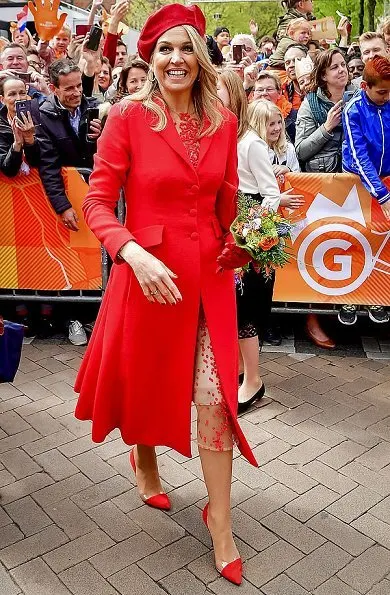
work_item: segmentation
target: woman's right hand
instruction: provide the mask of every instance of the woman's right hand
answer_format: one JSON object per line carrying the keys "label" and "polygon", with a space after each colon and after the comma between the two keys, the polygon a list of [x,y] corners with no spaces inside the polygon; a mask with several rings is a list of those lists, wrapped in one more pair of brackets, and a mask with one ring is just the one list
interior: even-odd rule
{"label": "woman's right hand", "polygon": [[12,121],[11,126],[14,137],[13,150],[17,152],[21,151],[23,147],[23,134],[21,130],[18,126],[17,119],[15,116]]}
{"label": "woman's right hand", "polygon": [[145,296],[150,303],[156,302],[162,304],[168,303],[172,305],[182,301],[182,297],[177,287],[172,279],[178,277],[158,259],[145,250],[138,244],[134,241],[129,241],[120,251],[120,256],[131,266]]}
{"label": "woman's right hand", "polygon": [[343,105],[343,101],[341,100],[334,105],[328,112],[327,119],[324,125],[327,132],[332,132],[332,130],[338,126],[341,122]]}

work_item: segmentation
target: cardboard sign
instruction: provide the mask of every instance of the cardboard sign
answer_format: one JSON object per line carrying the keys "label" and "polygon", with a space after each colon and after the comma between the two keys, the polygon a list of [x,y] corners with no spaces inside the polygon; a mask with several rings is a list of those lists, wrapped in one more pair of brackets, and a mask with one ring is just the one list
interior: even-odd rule
{"label": "cardboard sign", "polygon": [[[290,264],[277,271],[273,301],[290,302],[370,305],[390,306],[390,225],[377,201],[373,199],[361,183],[359,177],[351,174],[318,174],[300,173],[287,175],[287,186],[294,188],[294,194],[302,194],[306,201],[304,206],[297,211],[283,213],[292,218],[296,225],[293,229]],[[390,187],[390,177],[384,181]]]}
{"label": "cardboard sign", "polygon": [[312,27],[312,39],[317,41],[325,39],[326,40],[336,40],[338,37],[338,33],[336,23],[333,17],[324,17],[324,18],[312,21],[309,22]]}

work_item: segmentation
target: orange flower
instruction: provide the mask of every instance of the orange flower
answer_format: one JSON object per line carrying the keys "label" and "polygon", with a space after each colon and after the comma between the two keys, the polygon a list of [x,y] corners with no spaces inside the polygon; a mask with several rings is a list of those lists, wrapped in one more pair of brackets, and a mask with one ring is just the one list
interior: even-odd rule
{"label": "orange flower", "polygon": [[259,241],[259,247],[266,251],[270,250],[272,247],[276,246],[279,242],[279,238],[277,237],[264,237],[263,239]]}

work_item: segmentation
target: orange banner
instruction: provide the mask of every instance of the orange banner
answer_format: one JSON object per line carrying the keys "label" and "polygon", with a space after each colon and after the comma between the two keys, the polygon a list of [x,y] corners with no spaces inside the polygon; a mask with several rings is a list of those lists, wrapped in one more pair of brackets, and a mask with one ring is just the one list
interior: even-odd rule
{"label": "orange banner", "polygon": [[[302,194],[305,198],[305,206],[297,212],[285,210],[284,214],[295,222],[290,263],[283,269],[277,271],[273,301],[288,302],[351,304],[362,305],[390,305],[390,222],[386,221],[379,205],[362,186],[358,177],[350,174],[299,174],[287,175],[286,188],[294,187],[294,194]],[[390,188],[390,177],[384,181]]]}
{"label": "orange banner", "polygon": [[64,168],[62,172],[67,195],[79,217],[79,232],[68,231],[53,210],[44,190],[37,171],[32,169],[28,175],[19,174],[14,178],[8,178],[0,173],[0,202],[2,209],[2,216],[0,228],[0,288],[12,289],[61,290],[99,289],[101,285],[101,269],[100,244],[87,227],[82,216],[81,205],[89,187],[74,168]]}

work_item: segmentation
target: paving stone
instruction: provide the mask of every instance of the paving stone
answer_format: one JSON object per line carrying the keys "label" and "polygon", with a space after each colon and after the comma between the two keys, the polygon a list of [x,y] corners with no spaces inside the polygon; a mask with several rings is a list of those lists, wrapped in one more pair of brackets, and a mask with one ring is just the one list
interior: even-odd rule
{"label": "paving stone", "polygon": [[238,508],[234,508],[232,512],[233,533],[243,541],[259,552],[268,547],[277,541],[277,538],[257,521]]}
{"label": "paving stone", "polygon": [[305,442],[295,447],[279,457],[279,459],[286,463],[290,465],[302,465],[311,461],[315,459],[320,455],[327,451],[330,447],[323,444],[315,439],[310,438]]}
{"label": "paving stone", "polygon": [[69,497],[84,489],[91,485],[90,480],[80,473],[77,474],[44,488],[34,492],[33,496],[37,503],[41,505],[44,508]]}
{"label": "paving stone", "polygon": [[279,481],[296,492],[302,494],[311,488],[315,486],[317,482],[311,479],[299,471],[283,462],[279,460],[274,460],[263,466],[263,471],[275,479]]}
{"label": "paving stone", "polygon": [[1,414],[1,426],[4,431],[9,435],[11,435],[28,430],[30,427],[28,423],[19,415],[13,411],[8,411]]}
{"label": "paving stone", "polygon": [[351,561],[352,557],[340,548],[330,543],[326,543],[288,569],[286,572],[290,577],[310,592],[331,577],[337,572]]}
{"label": "paving stone", "polygon": [[334,406],[327,409],[323,412],[313,417],[314,421],[327,427],[332,425],[340,421],[350,417],[355,413],[355,410],[351,408],[344,405],[338,404]]}
{"label": "paving stone", "polygon": [[347,440],[336,446],[319,457],[318,460],[335,469],[339,469],[358,457],[366,451],[366,447],[349,440]]}
{"label": "paving stone", "polygon": [[387,415],[383,410],[379,408],[374,406],[370,406],[363,411],[357,413],[349,418],[348,421],[353,424],[363,429],[365,429],[369,426],[378,422],[384,419]]}
{"label": "paving stone", "polygon": [[378,584],[373,587],[373,589],[371,589],[367,595],[388,595],[390,592],[390,581],[388,580],[384,580]]}
{"label": "paving stone", "polygon": [[58,421],[70,431],[74,436],[78,437],[82,437],[87,435],[90,436],[91,432],[92,423],[88,420],[84,421],[79,420],[74,417],[74,412],[67,414],[58,418]]}
{"label": "paving stone", "polygon": [[297,497],[297,493],[291,490],[281,483],[277,483],[266,489],[261,493],[247,500],[239,506],[239,508],[255,519],[260,520],[282,507],[293,499]]}
{"label": "paving stone", "polygon": [[314,595],[358,595],[358,592],[353,589],[336,577],[333,577],[324,583],[314,591]]}
{"label": "paving stone", "polygon": [[188,570],[194,574],[199,580],[206,584],[210,584],[220,576],[215,567],[214,555],[212,551],[210,551],[205,554],[194,560],[194,561],[187,565]]}
{"label": "paving stone", "polygon": [[42,531],[15,543],[1,550],[0,551],[0,558],[3,563],[8,569],[13,568],[45,553],[67,542],[68,538],[60,529],[54,526],[49,526]]}
{"label": "paving stone", "polygon": [[77,399],[73,399],[75,400],[71,400],[64,402],[61,400],[61,403],[55,406],[49,408],[47,411],[54,419],[56,419],[65,415],[69,413],[73,413],[76,405]]}
{"label": "paving stone", "polygon": [[330,447],[336,446],[336,445],[341,443],[344,439],[341,435],[326,427],[318,423],[311,419],[308,419],[296,425],[295,429],[301,432]]}
{"label": "paving stone", "polygon": [[24,537],[23,533],[20,530],[15,524],[11,522],[11,524],[8,524],[0,528],[0,548],[4,548],[17,542],[23,539]]}
{"label": "paving stone", "polygon": [[[167,515],[162,515],[160,511],[143,506],[131,512],[131,520],[135,522],[138,529],[140,528],[151,536],[163,546],[165,546],[185,536],[185,531],[181,525],[176,522],[177,515],[170,517]],[[185,510],[187,521],[190,515],[190,511],[194,511],[199,525],[200,513],[198,508],[190,507]],[[180,515],[180,512],[176,514]]]}
{"label": "paving stone", "polygon": [[231,488],[231,504],[232,508],[233,508],[252,497],[256,494],[255,490],[250,488],[243,483],[239,481],[233,481]]}
{"label": "paving stone", "polygon": [[131,487],[131,484],[124,478],[118,475],[97,484],[89,487],[73,496],[72,495],[72,500],[83,510],[89,509],[126,491]]}
{"label": "paving stone", "polygon": [[[144,572],[135,564],[132,565],[110,576],[108,580],[117,590],[122,595],[138,595],[142,593],[146,595],[165,595],[167,591],[162,589]],[[198,591],[193,591],[194,595],[198,595]],[[194,585],[193,581],[190,583],[192,588]]]}
{"label": "paving stone", "polygon": [[73,441],[63,445],[59,447],[60,452],[66,456],[66,457],[71,458],[82,453],[92,449],[96,446],[92,441],[90,435],[84,436]]}
{"label": "paving stone", "polygon": [[[189,483],[170,491],[170,497],[174,505],[174,509],[169,514],[174,514],[187,507],[199,501],[207,495],[206,488],[204,482],[196,479]],[[141,502],[137,490],[135,490],[137,497],[137,505]],[[124,512],[128,512],[134,508],[134,507],[127,510],[121,508]],[[137,509],[139,506],[135,506]]]}
{"label": "paving stone", "polygon": [[305,403],[301,405],[280,415],[277,419],[282,422],[293,426],[298,424],[308,419],[321,412],[321,409],[315,406],[308,403]]}
{"label": "paving stone", "polygon": [[329,398],[338,403],[349,407],[355,411],[359,412],[369,408],[370,404],[357,397],[351,396],[345,392],[344,393],[344,388],[350,384],[349,382],[345,385],[344,385],[338,389],[333,389],[329,394]]}
{"label": "paving stone", "polygon": [[[38,412],[43,411],[55,406],[62,404],[62,401],[57,397],[52,395],[37,401],[31,401],[26,397],[22,397],[25,399],[25,403],[21,403],[14,406],[17,407],[16,411],[21,417],[25,418],[29,416]],[[31,420],[27,420],[29,424]]]}
{"label": "paving stone", "polygon": [[70,539],[75,539],[85,534],[90,533],[98,528],[94,522],[69,499],[65,499],[60,501],[48,504],[45,507],[45,511],[60,528],[67,534]]}
{"label": "paving stone", "polygon": [[2,400],[6,400],[14,397],[19,396],[22,394],[20,390],[10,384],[6,383],[0,385],[0,399]]}
{"label": "paving stone", "polygon": [[5,509],[8,514],[18,526],[26,537],[38,532],[52,523],[52,521],[34,501],[30,496],[26,496],[7,505],[5,505]]}
{"label": "paving stone", "polygon": [[120,510],[126,514],[140,507],[144,506],[144,504],[140,498],[138,489],[139,488],[135,487],[113,498],[111,498],[111,502],[117,506]]}
{"label": "paving stone", "polygon": [[74,440],[74,436],[67,430],[64,429],[55,433],[30,443],[24,445],[24,450],[32,456],[34,456],[62,445],[73,440]]}
{"label": "paving stone", "polygon": [[390,482],[387,478],[355,462],[354,462],[340,469],[340,473],[352,478],[357,482],[363,486],[374,491],[383,496],[386,496],[390,494]]}
{"label": "paving stone", "polygon": [[390,528],[388,523],[386,523],[370,514],[371,513],[367,513],[356,519],[352,524],[352,526],[372,539],[390,550]]}
{"label": "paving stone", "polygon": [[1,495],[1,500],[3,505],[14,501],[30,494],[32,494],[44,487],[53,484],[53,480],[45,473],[41,472],[24,478],[10,484],[2,488]]}
{"label": "paving stone", "polygon": [[262,587],[262,592],[266,595],[310,595],[309,593],[285,574],[282,574],[277,577]]}
{"label": "paving stone", "polygon": [[300,521],[304,522],[325,508],[340,497],[338,494],[321,485],[319,485],[301,495],[293,501],[289,503],[285,506],[285,511]]}
{"label": "paving stone", "polygon": [[[207,587],[201,582],[191,573],[185,569],[180,569],[173,573],[161,581],[161,583],[165,590],[171,595],[187,595],[191,592],[191,595],[204,595]],[[136,595],[135,591],[133,595]]]}
{"label": "paving stone", "polygon": [[173,572],[183,567],[207,551],[204,545],[192,537],[188,536],[183,538],[176,542],[148,556],[137,564],[155,580],[160,580]]}
{"label": "paving stone", "polygon": [[330,541],[342,548],[350,554],[354,556],[358,556],[374,544],[373,540],[369,539],[349,525],[341,521],[335,517],[324,511],[308,521],[307,525],[315,531]]}
{"label": "paving stone", "polygon": [[278,457],[290,449],[291,445],[276,438],[272,438],[260,446],[259,446],[254,449],[253,452],[256,458],[260,463],[261,465],[265,465],[268,462]]}
{"label": "paving stone", "polygon": [[59,432],[63,430],[63,426],[56,420],[45,411],[39,411],[28,416],[28,423],[37,431],[43,436],[48,436]]}
{"label": "paving stone", "polygon": [[8,436],[0,439],[0,454],[17,448],[23,445],[27,444],[40,438],[40,434],[31,428],[23,432],[21,432],[12,436]]}
{"label": "paving stone", "polygon": [[[34,401],[38,401],[44,398],[53,396],[53,394],[39,383],[34,380],[30,382],[23,382],[20,390],[28,397]],[[50,372],[41,369],[40,372],[42,376],[48,378],[52,376],[48,373]]]}
{"label": "paving stone", "polygon": [[260,489],[265,490],[277,481],[268,475],[259,468],[255,468],[242,458],[237,459],[239,460],[234,460],[233,469],[233,477],[238,479],[250,488],[255,490]]}
{"label": "paving stone", "polygon": [[356,462],[373,470],[377,471],[389,464],[390,458],[390,443],[382,442],[376,446],[372,448],[357,459],[356,458]]}
{"label": "paving stone", "polygon": [[321,545],[326,541],[323,538],[309,528],[281,510],[279,510],[262,519],[261,523],[281,538],[290,543],[295,547],[305,553],[309,553]]}
{"label": "paving stone", "polygon": [[108,501],[86,511],[87,513],[99,527],[105,531],[114,541],[121,541],[130,537],[140,531],[139,526],[110,501]]}
{"label": "paving stone", "polygon": [[261,424],[287,411],[287,408],[279,403],[271,401],[270,403],[265,406],[256,409],[248,413],[245,417],[252,423],[257,424]]}
{"label": "paving stone", "polygon": [[383,500],[374,506],[369,510],[370,514],[390,525],[390,497]]}
{"label": "paving stone", "polygon": [[[220,577],[214,582],[208,585],[209,591],[218,595],[234,595],[237,591],[237,586],[233,584],[228,582],[222,577]],[[240,595],[258,595],[259,590],[255,587],[244,578],[240,586]]]}
{"label": "paving stone", "polygon": [[5,452],[0,456],[0,460],[3,464],[16,479],[20,479],[38,473],[43,469],[28,455],[24,451],[19,448]]}
{"label": "paving stone", "polygon": [[11,570],[11,574],[23,590],[24,595],[71,595],[71,593],[58,578],[45,562],[40,558],[36,558]]}
{"label": "paving stone", "polygon": [[[160,545],[145,532],[141,532],[128,539],[115,545],[103,552],[92,557],[90,561],[96,570],[105,578],[106,578],[122,570],[128,566],[148,556],[158,550],[161,552],[166,550],[159,549]],[[157,567],[160,562],[156,560]],[[146,570],[149,575],[152,573]]]}
{"label": "paving stone", "polygon": [[21,415],[20,411],[16,408],[21,408],[21,406],[31,403],[30,399],[27,397],[23,395],[11,398],[5,401],[0,402],[0,415],[8,411],[15,410],[18,415]]}
{"label": "paving stone", "polygon": [[93,449],[93,452],[105,461],[106,461],[118,455],[125,453],[129,454],[129,447],[124,443],[122,439],[117,439],[106,442],[99,446]]}
{"label": "paving stone", "polygon": [[342,436],[349,438],[355,442],[367,447],[370,448],[377,445],[380,441],[379,438],[369,431],[360,428],[346,420],[339,422],[332,427],[336,432],[340,432]]}
{"label": "paving stone", "polygon": [[80,471],[95,483],[98,483],[107,479],[117,474],[116,473],[113,468],[102,460],[102,459],[92,452],[89,451],[71,458],[72,463],[77,466]]}
{"label": "paving stone", "polygon": [[79,469],[61,453],[56,449],[52,449],[34,457],[35,459],[44,470],[47,473],[55,480],[58,481],[65,479],[79,472]]}
{"label": "paving stone", "polygon": [[293,408],[303,403],[303,399],[300,398],[285,391],[280,389],[278,385],[274,386],[275,385],[270,384],[270,378],[268,374],[265,378],[265,382],[267,386],[267,395],[274,401],[276,401],[288,409]]}
{"label": "paving stone", "polygon": [[390,572],[390,560],[389,551],[381,546],[375,545],[353,560],[343,569],[337,575],[340,579],[362,594],[367,593],[372,587],[383,579]]}
{"label": "paving stone", "polygon": [[297,430],[296,428],[283,423],[276,419],[271,419],[261,424],[261,428],[265,430],[266,432],[275,436],[285,442],[291,445],[296,446],[308,439],[307,435]]}
{"label": "paving stone", "polygon": [[326,508],[329,513],[347,523],[350,523],[380,501],[381,497],[376,493],[362,486],[358,486],[358,487],[342,497],[336,502],[335,502]]}
{"label": "paving stone", "polygon": [[129,456],[128,451],[119,455],[113,457],[107,461],[107,463],[102,462],[106,465],[108,463],[111,468],[114,472],[114,473],[118,473],[124,477],[133,485],[135,485],[135,477],[132,469],[129,462]]}
{"label": "paving stone", "polygon": [[[12,522],[11,518],[7,515],[4,509],[5,508],[0,507],[0,528],[1,528],[11,523]],[[0,539],[0,543],[2,543],[1,541]]]}
{"label": "paving stone", "polygon": [[4,567],[0,563],[0,595],[19,595],[21,592],[20,588],[14,583]]}
{"label": "paving stone", "polygon": [[84,561],[60,573],[60,578],[74,594],[81,595],[116,595],[117,591],[90,565],[88,561]]}
{"label": "paving stone", "polygon": [[273,579],[288,568],[294,564],[304,556],[301,552],[283,540],[279,541],[257,555],[246,563],[245,571],[245,575],[251,583],[253,583],[256,587],[260,587]]}
{"label": "paving stone", "polygon": [[386,425],[382,423],[379,423],[369,426],[368,431],[369,432],[384,440],[389,441],[390,441],[390,426]]}
{"label": "paving stone", "polygon": [[3,468],[3,469],[0,470],[0,487],[2,487],[10,484],[15,482],[15,478],[13,475]]}
{"label": "paving stone", "polygon": [[105,533],[99,530],[95,531],[77,538],[46,554],[43,557],[45,561],[52,569],[57,574],[75,565],[108,548],[114,544],[114,541],[108,537]]}

